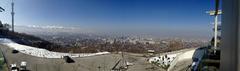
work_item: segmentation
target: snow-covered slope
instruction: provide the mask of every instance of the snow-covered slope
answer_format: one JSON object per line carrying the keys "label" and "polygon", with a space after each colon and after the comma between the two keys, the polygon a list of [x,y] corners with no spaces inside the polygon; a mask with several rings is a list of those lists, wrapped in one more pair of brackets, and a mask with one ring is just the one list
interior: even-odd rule
{"label": "snow-covered slope", "polygon": [[0,38],[0,44],[2,44],[14,49],[20,51],[22,53],[38,57],[49,58],[63,58],[63,56],[78,57],[83,57],[94,56],[98,55],[109,54],[109,52],[105,52],[93,53],[80,53],[76,54],[70,53],[63,53],[57,52],[47,51],[49,50],[34,47],[23,45],[16,43],[8,39],[4,38]]}

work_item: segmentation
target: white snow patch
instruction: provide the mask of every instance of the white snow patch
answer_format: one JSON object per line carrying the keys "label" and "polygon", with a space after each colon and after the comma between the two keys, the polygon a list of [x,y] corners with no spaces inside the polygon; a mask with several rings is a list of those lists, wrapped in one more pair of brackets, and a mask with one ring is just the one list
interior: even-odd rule
{"label": "white snow patch", "polygon": [[63,53],[57,52],[47,51],[49,50],[34,47],[23,45],[16,43],[8,39],[4,38],[0,38],[0,44],[2,44],[14,49],[20,51],[22,53],[38,57],[49,58],[63,58],[63,56],[78,57],[84,57],[93,56],[100,55],[109,54],[109,52],[105,52],[93,53],[80,53],[76,54],[72,53]]}
{"label": "white snow patch", "polygon": [[162,55],[158,57],[153,57],[149,58],[148,62],[151,63],[156,63],[160,66],[165,67],[171,64],[172,61],[174,60],[178,53],[174,54],[170,54]]}

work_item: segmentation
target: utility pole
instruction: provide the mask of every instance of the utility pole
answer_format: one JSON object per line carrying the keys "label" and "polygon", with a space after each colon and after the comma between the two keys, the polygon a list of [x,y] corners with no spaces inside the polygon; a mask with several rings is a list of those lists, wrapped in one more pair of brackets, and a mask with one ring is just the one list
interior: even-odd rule
{"label": "utility pole", "polygon": [[12,30],[14,33],[14,13],[15,15],[14,10],[14,4],[13,0],[12,1],[11,5],[12,7],[12,13],[11,11],[12,19]]}

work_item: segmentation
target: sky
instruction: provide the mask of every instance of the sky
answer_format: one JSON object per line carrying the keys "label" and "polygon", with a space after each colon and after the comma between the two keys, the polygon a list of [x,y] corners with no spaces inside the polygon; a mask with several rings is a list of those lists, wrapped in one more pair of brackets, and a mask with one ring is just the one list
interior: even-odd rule
{"label": "sky", "polygon": [[[178,34],[190,34],[193,36],[202,36],[209,37],[212,33],[212,24],[210,24],[215,20],[205,12],[214,9],[214,0],[15,0],[15,13],[16,11],[15,20],[15,25],[29,25],[48,26],[52,26],[75,27],[83,29],[81,30],[102,31],[108,31],[112,32],[117,31],[130,32],[128,31],[136,32],[159,33],[167,36],[172,35],[181,36]],[[11,23],[11,14],[10,16],[11,8],[11,0],[0,0],[0,5],[7,10],[4,12],[0,13],[0,20],[5,23]]]}

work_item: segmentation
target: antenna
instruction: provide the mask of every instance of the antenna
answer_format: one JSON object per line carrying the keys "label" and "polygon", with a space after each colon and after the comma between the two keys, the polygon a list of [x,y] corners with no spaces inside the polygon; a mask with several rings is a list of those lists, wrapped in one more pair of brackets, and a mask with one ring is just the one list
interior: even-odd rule
{"label": "antenna", "polygon": [[12,13],[11,11],[12,19],[12,30],[14,33],[14,13],[15,15],[14,10],[14,4],[13,0],[12,1],[11,5],[12,7]]}
{"label": "antenna", "polygon": [[217,28],[218,30],[218,15],[222,14],[221,13],[221,9],[219,12],[219,0],[216,0],[215,5],[215,13],[214,14],[215,18],[214,31],[214,50],[215,48],[214,53],[216,53],[217,45],[218,38],[217,40],[218,31]]}
{"label": "antenna", "polygon": [[206,12],[210,14],[210,16],[214,16],[214,47],[213,45],[214,49],[214,53],[216,53],[216,50],[218,46],[217,43],[218,45],[218,37],[217,39],[218,35],[218,15],[221,15],[222,13],[221,9],[220,11],[219,8],[219,0],[214,0],[216,1],[215,4],[215,10]]}

